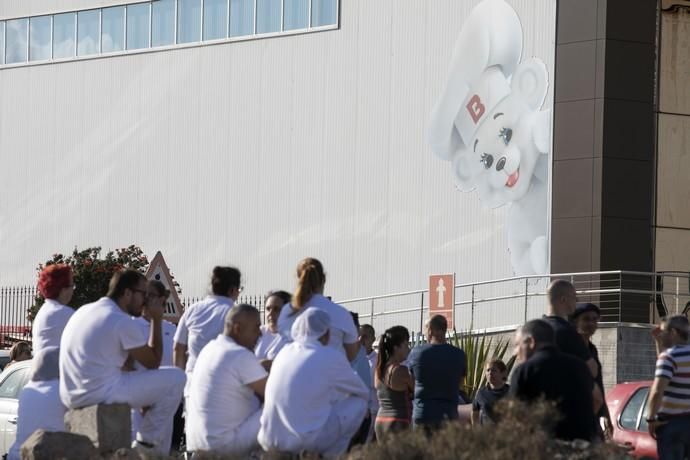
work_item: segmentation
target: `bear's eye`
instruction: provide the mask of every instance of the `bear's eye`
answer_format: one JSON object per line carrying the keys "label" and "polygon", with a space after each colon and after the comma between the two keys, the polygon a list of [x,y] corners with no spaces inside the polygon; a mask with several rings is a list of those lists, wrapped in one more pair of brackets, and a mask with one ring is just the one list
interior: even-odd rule
{"label": "bear's eye", "polygon": [[507,145],[509,144],[512,137],[512,129],[508,128],[502,128],[499,133],[499,137],[503,140],[504,144]]}
{"label": "bear's eye", "polygon": [[483,164],[486,169],[488,169],[492,167],[493,161],[494,160],[492,155],[491,154],[483,153],[481,156],[480,162]]}

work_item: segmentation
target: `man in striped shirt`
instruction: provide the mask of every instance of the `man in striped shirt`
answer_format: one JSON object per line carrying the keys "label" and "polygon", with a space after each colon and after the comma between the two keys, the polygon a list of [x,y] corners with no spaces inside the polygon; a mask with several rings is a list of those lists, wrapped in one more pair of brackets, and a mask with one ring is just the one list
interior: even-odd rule
{"label": "man in striped shirt", "polygon": [[659,327],[654,330],[652,334],[657,343],[657,350],[663,350],[659,354],[656,364],[655,378],[649,396],[647,420],[650,434],[657,439],[657,451],[660,459],[684,459],[690,456],[690,346],[688,340],[690,325],[686,316],[676,315],[664,320]]}

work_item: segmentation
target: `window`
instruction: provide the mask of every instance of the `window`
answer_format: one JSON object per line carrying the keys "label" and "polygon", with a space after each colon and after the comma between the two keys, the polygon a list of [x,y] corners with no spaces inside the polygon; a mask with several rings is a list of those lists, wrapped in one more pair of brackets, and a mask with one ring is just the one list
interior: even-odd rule
{"label": "window", "polygon": [[228,12],[227,10],[228,4],[227,0],[204,0],[203,40],[211,40],[225,38],[228,36],[227,28],[228,26]]}
{"label": "window", "polygon": [[133,5],[127,5],[127,50],[149,48],[150,4],[146,3]]}
{"label": "window", "polygon": [[256,6],[257,10],[256,15],[256,34],[265,33],[280,32],[282,20],[281,14],[282,14],[281,0],[256,0]]}
{"label": "window", "polygon": [[30,45],[29,56],[29,61],[38,61],[51,59],[52,55],[51,36],[52,16],[39,16],[30,19],[30,36],[29,41]]}
{"label": "window", "polygon": [[26,383],[28,375],[29,367],[24,367],[9,374],[0,385],[0,398],[12,398],[17,399],[20,392]]}
{"label": "window", "polygon": [[254,33],[254,0],[230,0],[230,36],[232,37],[250,35]]}
{"label": "window", "polygon": [[4,64],[5,60],[4,61],[5,49],[5,22],[3,21],[4,22],[0,22],[0,64]]}
{"label": "window", "polygon": [[638,422],[638,417],[642,408],[645,404],[649,388],[641,388],[635,392],[635,393],[630,399],[621,413],[620,418],[620,426],[629,430],[637,430]]}
{"label": "window", "polygon": [[102,32],[101,36],[102,50],[103,53],[120,51],[124,50],[125,7],[113,7],[111,8],[106,8],[102,10]]}
{"label": "window", "polygon": [[78,12],[77,21],[78,38],[77,55],[80,56],[95,54],[99,52],[100,48],[99,31],[100,33],[100,10],[90,10],[88,11],[82,11]]}
{"label": "window", "polygon": [[8,64],[26,62],[28,57],[28,49],[27,45],[28,31],[28,19],[18,19],[6,21],[6,63]]}
{"label": "window", "polygon": [[315,27],[327,25],[332,25],[337,23],[337,14],[338,4],[337,0],[312,0],[311,21],[311,26]]}
{"label": "window", "polygon": [[306,29],[309,25],[309,0],[284,0],[283,25],[283,30]]}
{"label": "window", "polygon": [[178,43],[183,43],[196,42],[201,40],[201,0],[178,0],[178,22],[177,29]]}
{"label": "window", "polygon": [[152,30],[151,47],[171,45],[175,44],[175,0],[160,0],[152,3]]}
{"label": "window", "polygon": [[76,19],[76,13],[65,13],[63,14],[54,15],[53,20],[53,58],[55,59],[73,57],[75,54],[75,41]]}

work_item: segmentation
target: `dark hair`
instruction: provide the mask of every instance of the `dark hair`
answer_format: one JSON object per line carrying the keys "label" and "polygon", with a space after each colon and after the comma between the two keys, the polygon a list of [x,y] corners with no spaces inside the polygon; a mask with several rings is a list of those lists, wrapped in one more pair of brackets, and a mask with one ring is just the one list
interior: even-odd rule
{"label": "dark hair", "polygon": [[359,332],[360,323],[359,320],[359,314],[355,312],[350,311],[354,324],[358,332]]}
{"label": "dark hair", "polygon": [[534,339],[537,345],[553,345],[555,342],[555,337],[553,327],[547,322],[540,319],[537,319],[526,322],[521,328],[522,334],[530,336]]}
{"label": "dark hair", "polygon": [[383,382],[386,368],[392,356],[395,347],[409,341],[409,331],[404,326],[393,326],[385,331],[379,339],[378,348],[379,349],[378,360],[376,368],[376,374],[379,380]]}
{"label": "dark hair", "polygon": [[72,267],[64,264],[51,264],[42,269],[39,275],[37,288],[41,295],[46,299],[54,299],[58,297],[62,289],[69,287],[73,279]]}
{"label": "dark hair", "polygon": [[550,284],[547,289],[547,295],[550,305],[557,304],[561,297],[566,296],[571,290],[574,291],[575,289],[572,283],[566,280],[561,279],[557,279]]}
{"label": "dark hair", "polygon": [[277,297],[283,301],[283,305],[289,303],[292,299],[292,295],[289,293],[285,291],[281,290],[276,290],[278,291],[269,291],[266,296],[264,301],[266,301],[271,297]]}
{"label": "dark hair", "polygon": [[437,314],[430,318],[429,323],[431,329],[436,330],[444,334],[447,332],[448,322],[445,316]]}
{"label": "dark hair", "polygon": [[360,336],[361,335],[367,335],[373,337],[371,338],[375,338],[375,330],[372,325],[368,324],[362,324],[359,329]]}
{"label": "dark hair", "polygon": [[150,287],[153,287],[156,291],[158,296],[162,296],[163,297],[168,298],[170,294],[170,290],[168,290],[162,282],[158,280],[150,280],[148,283]]}
{"label": "dark hair", "polygon": [[297,269],[298,284],[292,304],[295,309],[301,309],[309,300],[325,283],[326,279],[323,267],[320,261],[314,258],[305,258],[298,264]]}
{"label": "dark hair", "polygon": [[31,354],[31,345],[25,341],[21,341],[14,344],[11,348],[9,354],[10,361],[14,361],[24,352]]}
{"label": "dark hair", "polygon": [[134,288],[142,281],[146,281],[145,275],[135,270],[130,269],[126,269],[115,272],[110,280],[107,295],[111,299],[116,300],[123,296],[126,289],[132,290]]}
{"label": "dark hair", "polygon": [[495,366],[500,372],[505,373],[507,372],[507,367],[504,361],[500,359],[496,358],[495,358],[488,360],[485,366],[486,367],[493,367]]}
{"label": "dark hair", "polygon": [[587,312],[595,312],[599,318],[602,315],[598,306],[592,303],[578,303],[574,312],[569,319],[574,322],[579,316]]}
{"label": "dark hair", "polygon": [[220,296],[227,296],[231,288],[239,288],[241,284],[241,273],[239,269],[229,266],[224,267],[222,266],[216,266],[213,270],[211,283],[212,289],[212,294]]}

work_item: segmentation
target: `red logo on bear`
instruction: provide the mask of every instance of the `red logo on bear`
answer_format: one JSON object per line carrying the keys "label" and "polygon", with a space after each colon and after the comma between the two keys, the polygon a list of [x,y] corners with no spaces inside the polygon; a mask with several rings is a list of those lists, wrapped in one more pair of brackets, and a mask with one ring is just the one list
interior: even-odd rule
{"label": "red logo on bear", "polygon": [[475,94],[469,101],[466,106],[467,109],[472,119],[475,124],[479,121],[485,112],[485,107],[482,103],[478,95]]}

